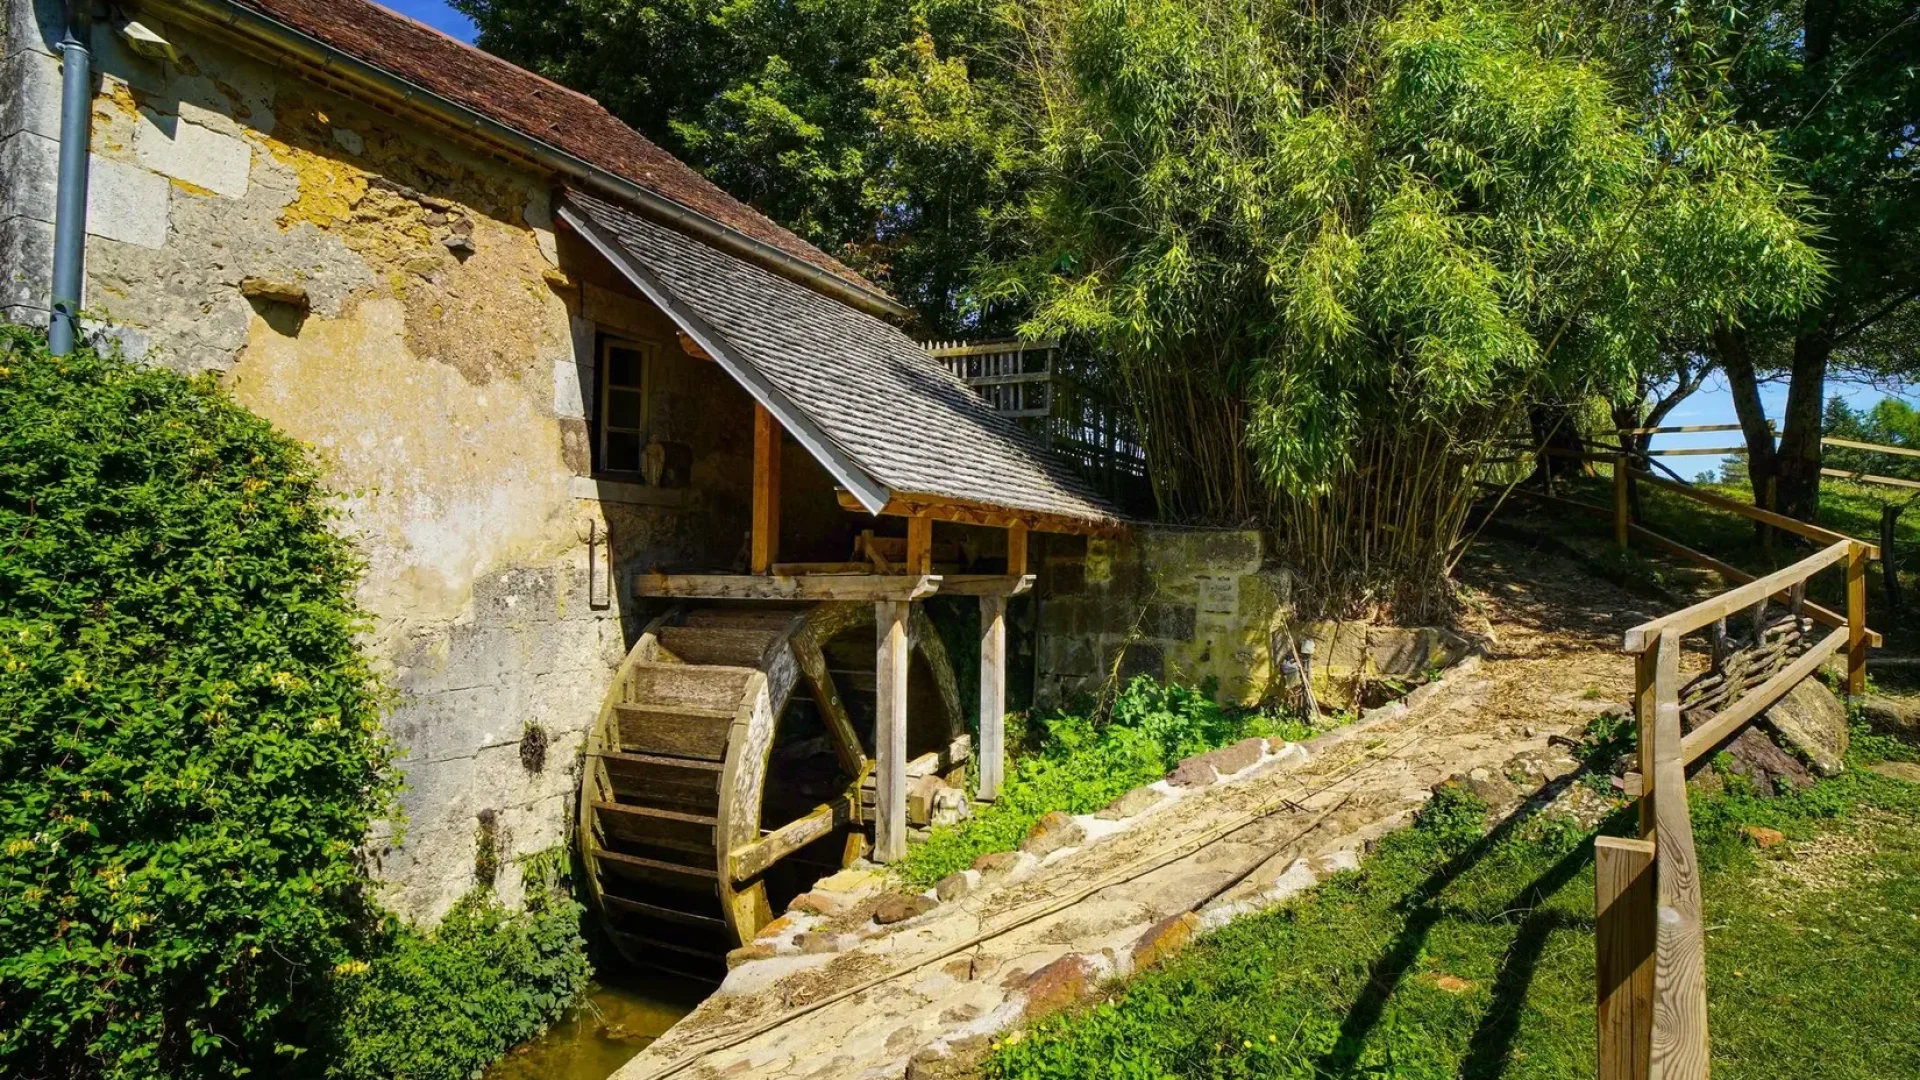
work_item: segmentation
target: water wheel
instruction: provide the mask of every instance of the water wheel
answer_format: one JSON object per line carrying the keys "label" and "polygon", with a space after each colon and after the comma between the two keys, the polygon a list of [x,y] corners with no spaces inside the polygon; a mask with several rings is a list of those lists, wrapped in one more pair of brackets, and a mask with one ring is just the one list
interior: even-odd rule
{"label": "water wheel", "polygon": [[[593,902],[611,941],[629,960],[693,974],[709,973],[728,950],[751,939],[792,896],[861,855],[870,845],[871,810],[863,808],[862,787],[873,771],[875,652],[873,604],[847,602],[799,606],[714,602],[676,608],[651,623],[623,661],[585,748],[578,838]],[[909,759],[935,752],[946,770],[965,754],[964,722],[949,660],[933,626],[917,606],[909,627],[914,649],[909,679]]]}

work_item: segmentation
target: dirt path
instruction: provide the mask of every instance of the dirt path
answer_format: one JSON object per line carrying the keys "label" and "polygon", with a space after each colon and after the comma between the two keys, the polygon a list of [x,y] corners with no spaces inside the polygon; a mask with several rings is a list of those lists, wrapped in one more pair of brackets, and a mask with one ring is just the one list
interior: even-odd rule
{"label": "dirt path", "polygon": [[1570,562],[1495,545],[1461,567],[1473,611],[1464,627],[1490,637],[1488,651],[1412,697],[1299,747],[1268,755],[1257,765],[1120,822],[1081,819],[1088,839],[1039,861],[1029,854],[1009,876],[889,928],[835,937],[832,920],[797,919],[788,930],[818,952],[760,960],[736,971],[724,989],[615,1075],[617,1080],[737,1076],[761,1078],[929,1078],[963,1073],[996,1033],[1073,1001],[1202,928],[1275,901],[1352,862],[1366,841],[1406,822],[1438,782],[1457,776],[1516,797],[1571,772],[1576,764],[1549,736],[1577,734],[1592,716],[1629,696],[1633,665],[1618,650],[1622,631],[1652,616],[1649,603],[1582,574]]}

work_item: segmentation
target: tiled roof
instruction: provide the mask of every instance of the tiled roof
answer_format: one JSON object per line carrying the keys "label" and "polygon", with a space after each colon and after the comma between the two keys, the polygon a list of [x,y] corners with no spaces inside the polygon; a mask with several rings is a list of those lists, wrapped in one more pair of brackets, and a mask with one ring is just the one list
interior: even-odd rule
{"label": "tiled roof", "polygon": [[233,0],[241,5],[351,56],[581,160],[871,292],[878,289],[841,263],[736,199],[612,115],[596,101],[366,0]]}
{"label": "tiled roof", "polygon": [[[568,191],[563,204],[654,280],[640,284],[665,288],[668,313],[696,338],[710,329],[730,358],[747,364],[823,435],[835,452],[895,495],[928,495],[1103,524],[1116,522],[1115,512],[1076,475],[1010,419],[999,414],[898,328],[595,197]],[[834,462],[822,463],[853,488]]]}

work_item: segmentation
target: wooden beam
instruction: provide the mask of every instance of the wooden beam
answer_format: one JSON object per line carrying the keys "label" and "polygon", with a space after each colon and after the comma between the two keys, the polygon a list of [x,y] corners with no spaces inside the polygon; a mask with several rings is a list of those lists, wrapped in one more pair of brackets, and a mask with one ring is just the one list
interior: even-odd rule
{"label": "wooden beam", "polygon": [[932,570],[932,518],[922,515],[908,518],[907,547],[905,561],[906,572],[913,574],[930,574]]}
{"label": "wooden beam", "polygon": [[906,852],[906,800],[908,672],[910,650],[907,627],[911,604],[901,601],[876,602],[876,752],[878,759],[876,798],[874,861],[887,864],[903,858]]}
{"label": "wooden beam", "polygon": [[1613,458],[1613,496],[1616,545],[1625,550],[1629,545],[1629,535],[1630,513],[1628,459],[1623,453]]}
{"label": "wooden beam", "polygon": [[1028,560],[1028,542],[1029,526],[1023,522],[1016,522],[1008,527],[1007,542],[1007,574],[1012,575],[1026,575]]}
{"label": "wooden beam", "polygon": [[1031,589],[1035,581],[1035,575],[1026,574],[1017,576],[993,575],[942,575],[940,592],[946,595],[1009,596],[1024,593]]}
{"label": "wooden beam", "polygon": [[1698,725],[1684,737],[1682,744],[1683,764],[1690,764],[1732,735],[1814,672],[1849,640],[1849,628],[1843,627],[1833,631],[1792,663],[1755,688],[1743,695],[1731,706]]}
{"label": "wooden beam", "polygon": [[[1033,531],[1106,536],[1123,534],[1128,528],[1118,519],[1095,520],[1017,509],[923,494],[897,494],[878,512],[883,515],[908,517],[925,516],[935,520],[1000,527],[1009,527],[1016,523],[1024,523]],[[842,508],[853,512],[868,513],[852,493],[844,489],[837,489],[837,498]]]}
{"label": "wooden beam", "polygon": [[745,882],[761,875],[777,861],[826,836],[853,819],[857,794],[847,794],[821,805],[805,815],[763,835],[760,839],[730,853],[728,858],[729,874],[734,882]]}
{"label": "wooden beam", "polygon": [[1658,653],[1655,684],[1656,711],[1653,733],[1657,774],[1652,795],[1655,804],[1657,917],[1653,1015],[1648,1075],[1655,1080],[1708,1080],[1709,1052],[1703,918],[1699,871],[1688,809],[1680,722],[1678,657],[1681,631],[1669,626],[1656,638]]}
{"label": "wooden beam", "polygon": [[[1821,441],[1823,445],[1871,451],[1903,456],[1920,457],[1920,449],[1893,446],[1855,441],[1833,437],[1823,437]],[[1851,474],[1829,472],[1828,475],[1849,475]]]}
{"label": "wooden beam", "polygon": [[642,574],[635,577],[634,594],[639,597],[829,601],[917,600],[938,592],[943,579],[938,575],[807,575],[791,577],[715,574],[674,575],[664,574]]}
{"label": "wooden beam", "polygon": [[1657,700],[1655,696],[1658,655],[1652,650],[1644,650],[1635,655],[1636,691],[1634,701],[1637,735],[1636,739],[1641,778],[1641,790],[1638,804],[1640,836],[1645,839],[1653,836],[1655,821],[1652,794],[1656,779],[1653,732]]}
{"label": "wooden beam", "polygon": [[978,797],[983,801],[993,801],[997,796],[1003,779],[1006,670],[1006,595],[984,595],[979,598],[981,631],[979,716],[980,752]]}
{"label": "wooden beam", "polygon": [[712,362],[714,357],[683,331],[676,331],[676,335],[681,348],[689,357]]}
{"label": "wooden beam", "polygon": [[1624,651],[1636,653],[1648,647],[1664,632],[1670,630],[1677,634],[1685,634],[1768,598],[1834,563],[1847,559],[1854,542],[1843,539],[1824,550],[1791,565],[1697,604],[1630,629],[1624,636]]}
{"label": "wooden beam", "polygon": [[1654,924],[1656,901],[1654,874],[1655,845],[1651,841],[1604,836],[1595,837],[1595,888],[1599,1080],[1646,1080],[1650,1045],[1654,967]]}
{"label": "wooden beam", "polygon": [[754,409],[754,454],[751,501],[751,573],[766,574],[778,557],[780,521],[780,498],[781,428],[771,412],[756,402]]}
{"label": "wooden beam", "polygon": [[[1739,585],[1756,581],[1754,575],[1679,543],[1636,524],[1629,524],[1629,530],[1632,535],[1663,550],[1689,560],[1720,575],[1733,584]],[[1847,617],[1809,600],[1803,602],[1804,611],[1815,620],[1830,627],[1842,627],[1847,625]],[[1879,632],[1870,629],[1866,631],[1868,644],[1875,648],[1880,648],[1884,640]],[[1783,601],[1787,599],[1787,590],[1778,590],[1771,598]]]}
{"label": "wooden beam", "polygon": [[1866,693],[1867,631],[1865,623],[1866,591],[1866,558],[1863,545],[1856,544],[1850,548],[1847,569],[1847,588],[1848,670],[1846,691],[1849,697],[1857,697]]}
{"label": "wooden beam", "polygon": [[[1617,429],[1616,434],[1620,436],[1677,433],[1689,433],[1735,431],[1743,430],[1742,424],[1697,425]],[[1773,422],[1768,421],[1770,429]]]}
{"label": "wooden beam", "polygon": [[1909,489],[1920,489],[1920,481],[1916,481],[1859,472],[1852,472],[1830,468],[1822,468],[1820,473],[1824,476],[1849,480],[1854,482],[1874,484]]}
{"label": "wooden beam", "polygon": [[[1632,474],[1640,481],[1673,492],[1702,503],[1792,532],[1826,545],[1845,540],[1860,542],[1844,534],[1702,490],[1697,487],[1636,469]],[[1870,551],[1867,557],[1878,560],[1879,554],[1877,546],[1869,545]]]}

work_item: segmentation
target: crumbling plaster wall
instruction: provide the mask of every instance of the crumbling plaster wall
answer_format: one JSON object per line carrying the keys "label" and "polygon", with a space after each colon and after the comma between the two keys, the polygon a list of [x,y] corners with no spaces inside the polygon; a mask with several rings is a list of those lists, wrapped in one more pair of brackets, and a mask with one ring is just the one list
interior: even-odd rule
{"label": "crumbling plaster wall", "polygon": [[[371,110],[179,27],[156,25],[180,50],[178,63],[133,56],[104,22],[98,26],[86,304],[133,355],[187,372],[216,372],[237,399],[319,452],[368,565],[361,598],[376,619],[368,644],[399,692],[389,723],[406,777],[404,828],[382,827],[372,848],[391,905],[408,916],[433,920],[476,883],[476,852],[483,827],[496,837],[501,895],[516,902],[521,887],[515,857],[569,838],[579,743],[638,624],[624,585],[633,570],[697,559],[717,537],[743,535],[751,448],[745,398],[713,364],[685,357],[660,314],[578,253],[563,257],[551,223],[548,179],[475,154],[412,123]],[[10,270],[3,302],[9,314],[43,321],[57,141],[58,62],[48,50],[60,5],[42,0],[0,0],[7,5],[6,105],[0,111],[0,237]],[[672,491],[591,480],[587,436],[596,324],[658,345],[652,408],[662,435],[695,446],[692,484]],[[589,537],[610,541],[614,574],[589,582]],[[522,737],[537,726],[551,744],[538,770],[523,762]]]}
{"label": "crumbling plaster wall", "polygon": [[1251,705],[1266,697],[1278,677],[1273,654],[1275,635],[1287,632],[1291,619],[1292,576],[1271,557],[1261,532],[1140,525],[1119,539],[1046,536],[1037,569],[1038,630],[1035,699],[1038,704],[1065,704],[1077,695],[1095,692],[1111,677],[1123,681],[1139,673],[1198,685],[1215,678],[1222,702]]}

